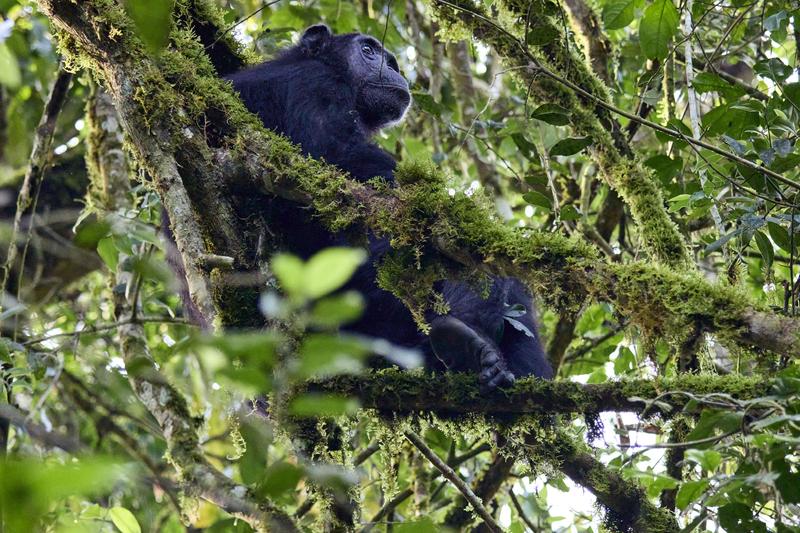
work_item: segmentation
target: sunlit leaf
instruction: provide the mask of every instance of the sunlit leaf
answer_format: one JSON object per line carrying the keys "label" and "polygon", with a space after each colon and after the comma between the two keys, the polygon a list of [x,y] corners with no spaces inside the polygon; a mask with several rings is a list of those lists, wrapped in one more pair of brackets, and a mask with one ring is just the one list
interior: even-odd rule
{"label": "sunlit leaf", "polygon": [[281,253],[272,258],[271,267],[282,288],[288,295],[298,297],[304,294],[305,272],[305,265],[301,259],[291,254]]}
{"label": "sunlit leaf", "polygon": [[99,240],[97,244],[97,251],[103,261],[112,272],[116,270],[118,262],[119,254],[112,237],[104,237]]}
{"label": "sunlit leaf", "polygon": [[703,495],[709,484],[708,478],[695,481],[689,481],[682,483],[677,493],[675,502],[678,509],[684,510],[691,503]]}
{"label": "sunlit leaf", "polygon": [[304,285],[302,289],[303,294],[310,298],[318,298],[330,293],[344,285],[352,276],[356,270],[367,258],[366,253],[363,249],[335,247],[325,249],[312,256],[305,266],[304,277]]}
{"label": "sunlit leaf", "polygon": [[140,38],[151,51],[156,52],[160,50],[166,45],[171,25],[171,18],[175,0],[126,0],[124,4],[126,10],[133,21]]}
{"label": "sunlit leaf", "polygon": [[141,529],[139,524],[133,513],[127,509],[122,507],[114,507],[109,510],[109,515],[113,523],[121,533],[140,533]]}
{"label": "sunlit leaf", "polygon": [[669,49],[669,45],[678,28],[679,14],[672,0],[656,0],[645,9],[639,28],[639,38],[642,51],[646,57],[653,59],[661,59],[667,56]]}
{"label": "sunlit leaf", "polygon": [[5,43],[0,42],[0,84],[12,89],[16,89],[21,84],[21,75],[17,59],[9,48]]}
{"label": "sunlit leaf", "polygon": [[602,14],[602,18],[605,28],[609,30],[621,29],[627,26],[633,21],[636,9],[643,5],[643,0],[610,0],[603,5]]}
{"label": "sunlit leaf", "polygon": [[294,399],[291,403],[289,407],[290,412],[296,416],[303,417],[334,417],[343,415],[354,414],[359,409],[359,403],[356,399],[338,395],[308,393]]}
{"label": "sunlit leaf", "polygon": [[330,334],[313,334],[306,336],[300,348],[300,359],[297,371],[301,377],[317,377],[333,375],[343,373],[357,373],[363,368],[363,361],[369,352],[368,345],[359,339],[354,337]]}
{"label": "sunlit leaf", "polygon": [[348,291],[343,294],[335,295],[327,297],[318,301],[314,306],[311,313],[311,321],[316,325],[322,327],[335,327],[355,321],[361,316],[364,305],[364,300],[360,292],[353,291]]}

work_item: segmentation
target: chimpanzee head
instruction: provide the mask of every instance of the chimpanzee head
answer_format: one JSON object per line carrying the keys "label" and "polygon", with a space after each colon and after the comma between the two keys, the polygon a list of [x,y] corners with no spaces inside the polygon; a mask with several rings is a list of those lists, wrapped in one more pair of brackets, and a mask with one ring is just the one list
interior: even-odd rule
{"label": "chimpanzee head", "polygon": [[299,46],[307,55],[323,61],[348,79],[348,84],[355,89],[356,107],[361,123],[370,133],[393,124],[401,120],[411,101],[408,83],[400,73],[397,61],[393,55],[385,50],[379,41],[373,37],[358,33],[333,35],[327,25],[320,24],[309,27],[303,34]]}

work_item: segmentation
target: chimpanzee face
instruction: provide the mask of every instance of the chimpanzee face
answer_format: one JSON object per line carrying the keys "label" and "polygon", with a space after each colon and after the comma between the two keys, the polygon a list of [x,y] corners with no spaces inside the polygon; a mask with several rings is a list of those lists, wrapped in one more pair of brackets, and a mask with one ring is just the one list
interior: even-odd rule
{"label": "chimpanzee face", "polygon": [[371,130],[378,130],[393,124],[401,120],[410,103],[410,95],[407,81],[399,72],[397,61],[392,54],[384,50],[379,41],[370,36],[359,35],[352,39],[349,53],[351,70],[354,80],[359,83],[357,97],[357,109],[365,125]]}
{"label": "chimpanzee face", "polygon": [[356,110],[365,128],[371,132],[376,132],[401,120],[410,103],[411,98],[408,83],[400,73],[396,58],[384,49],[379,41],[373,37],[362,34],[332,35],[329,28],[324,25],[315,25],[307,29],[300,42],[328,64],[336,63],[337,67],[346,71],[356,95]]}

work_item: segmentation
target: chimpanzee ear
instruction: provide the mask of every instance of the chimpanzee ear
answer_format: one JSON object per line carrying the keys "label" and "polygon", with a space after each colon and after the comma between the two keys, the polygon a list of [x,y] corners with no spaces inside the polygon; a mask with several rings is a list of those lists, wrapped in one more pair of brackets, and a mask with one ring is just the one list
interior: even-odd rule
{"label": "chimpanzee ear", "polygon": [[306,29],[301,38],[300,42],[300,46],[312,55],[320,51],[329,38],[332,36],[332,32],[328,26],[324,24],[316,24]]}

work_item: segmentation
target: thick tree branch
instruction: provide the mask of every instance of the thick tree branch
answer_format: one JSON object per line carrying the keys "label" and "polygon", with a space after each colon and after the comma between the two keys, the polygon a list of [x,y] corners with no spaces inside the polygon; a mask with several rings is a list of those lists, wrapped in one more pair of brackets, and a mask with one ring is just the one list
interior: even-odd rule
{"label": "thick tree branch", "polygon": [[[626,411],[642,413],[671,415],[681,410],[693,398],[715,393],[728,394],[742,401],[767,395],[770,383],[761,378],[747,378],[739,376],[683,375],[677,378],[651,380],[635,380],[586,385],[568,381],[550,381],[533,378],[520,379],[511,388],[486,394],[480,394],[477,377],[467,374],[425,374],[394,370],[383,370],[362,375],[340,376],[310,383],[308,387],[311,391],[349,395],[359,399],[363,407],[394,413],[435,412],[440,415],[463,415],[477,413],[496,415],[596,413],[606,411]],[[646,401],[657,399],[659,403],[650,406]],[[662,409],[663,405],[671,406],[672,410]]]}
{"label": "thick tree branch", "polygon": [[550,461],[576,483],[588,489],[608,512],[606,519],[609,526],[618,531],[631,531],[637,533],[666,533],[680,531],[674,516],[669,510],[659,508],[650,502],[644,490],[636,483],[623,479],[620,474],[610,470],[587,451],[586,446],[577,442],[569,435],[562,431],[556,431],[550,438],[542,441],[530,436],[526,440],[532,456]]}

